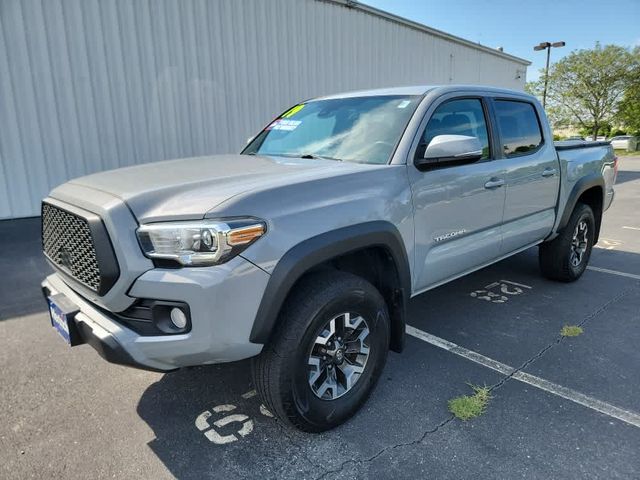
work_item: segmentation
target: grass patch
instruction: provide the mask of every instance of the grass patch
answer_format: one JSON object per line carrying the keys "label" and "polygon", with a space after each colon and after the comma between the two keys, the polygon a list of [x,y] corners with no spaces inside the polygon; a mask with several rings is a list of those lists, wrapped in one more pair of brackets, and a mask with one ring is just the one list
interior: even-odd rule
{"label": "grass patch", "polygon": [[560,334],[564,337],[574,337],[579,335],[583,333],[583,331],[582,327],[578,326],[573,326],[565,325],[561,330]]}
{"label": "grass patch", "polygon": [[640,156],[640,151],[634,151],[630,152],[626,150],[621,150],[617,149],[619,150],[614,150],[616,155],[616,156],[620,157],[621,156]]}
{"label": "grass patch", "polygon": [[464,421],[466,421],[476,417],[484,413],[491,397],[489,388],[485,386],[481,387],[469,384],[474,392],[473,395],[463,395],[449,400],[448,405],[449,411],[456,417]]}

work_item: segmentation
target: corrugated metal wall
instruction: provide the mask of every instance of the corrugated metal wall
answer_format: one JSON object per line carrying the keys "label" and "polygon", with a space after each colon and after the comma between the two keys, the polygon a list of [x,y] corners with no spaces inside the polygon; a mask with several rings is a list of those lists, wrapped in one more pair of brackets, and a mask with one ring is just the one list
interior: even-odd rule
{"label": "corrugated metal wall", "polygon": [[170,158],[237,151],[250,135],[293,102],[312,96],[352,89],[409,84],[444,83],[482,83],[523,89],[526,66],[515,60],[435,36],[365,12],[315,0],[0,0],[0,218],[39,215],[39,201],[50,189],[68,179],[104,169]]}

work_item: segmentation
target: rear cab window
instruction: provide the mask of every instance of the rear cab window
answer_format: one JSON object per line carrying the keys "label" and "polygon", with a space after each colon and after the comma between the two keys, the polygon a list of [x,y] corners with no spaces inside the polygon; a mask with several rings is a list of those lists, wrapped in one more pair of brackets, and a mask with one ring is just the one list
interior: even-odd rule
{"label": "rear cab window", "polygon": [[539,119],[537,113],[533,104],[525,101],[509,100],[497,100],[493,103],[501,138],[503,153],[508,158],[531,154],[538,150],[544,143]]}

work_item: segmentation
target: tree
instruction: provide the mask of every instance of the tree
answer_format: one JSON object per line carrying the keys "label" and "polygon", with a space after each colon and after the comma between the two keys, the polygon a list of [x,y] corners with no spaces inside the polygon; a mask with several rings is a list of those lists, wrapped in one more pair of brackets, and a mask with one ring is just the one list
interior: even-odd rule
{"label": "tree", "polygon": [[[556,105],[548,97],[545,111],[550,123],[554,127],[562,127],[574,125],[576,122],[571,114],[567,112],[567,110]],[[531,81],[526,83],[525,88],[526,92],[537,97],[542,103],[544,83],[544,69],[540,69],[540,78],[536,81]]]}
{"label": "tree", "polygon": [[[617,112],[618,105],[627,88],[633,65],[633,56],[626,48],[613,45],[601,46],[598,42],[594,49],[573,51],[550,67],[547,96],[548,114],[553,123],[573,123],[573,119],[584,129],[589,129],[595,139],[604,123],[609,123]],[[541,90],[544,79],[544,72],[541,80],[528,85],[528,89],[541,96]]]}
{"label": "tree", "polygon": [[617,118],[627,129],[629,134],[640,135],[640,47],[636,47],[631,54],[632,62],[626,87],[621,101],[620,101]]}

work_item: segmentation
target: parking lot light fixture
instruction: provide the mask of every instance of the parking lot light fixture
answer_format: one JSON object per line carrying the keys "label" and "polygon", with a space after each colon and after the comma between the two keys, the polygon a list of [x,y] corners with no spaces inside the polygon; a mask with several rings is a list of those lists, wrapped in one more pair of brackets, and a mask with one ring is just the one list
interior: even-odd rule
{"label": "parking lot light fixture", "polygon": [[547,50],[547,54],[545,71],[543,97],[543,107],[546,108],[546,100],[548,81],[548,75],[550,59],[550,53],[552,48],[558,48],[563,47],[567,44],[563,40],[558,42],[542,42],[534,47],[534,51],[538,51]]}

